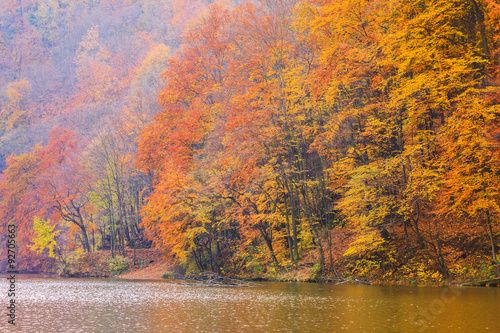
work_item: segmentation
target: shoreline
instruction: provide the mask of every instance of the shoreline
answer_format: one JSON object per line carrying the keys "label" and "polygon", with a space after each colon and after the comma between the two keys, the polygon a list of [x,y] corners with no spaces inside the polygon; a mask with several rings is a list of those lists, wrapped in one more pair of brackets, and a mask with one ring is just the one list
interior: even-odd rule
{"label": "shoreline", "polygon": [[[476,285],[480,282],[485,282],[483,281],[471,281],[456,283],[443,283],[439,284],[433,283],[421,283],[417,284],[407,283],[393,283],[389,282],[385,283],[374,282],[351,279],[345,279],[339,282],[329,281],[325,281],[301,280],[293,281],[266,279],[259,278],[257,279],[251,279],[247,280],[243,279],[243,281],[252,282],[287,283],[306,283],[308,284],[315,283],[337,285],[351,285],[392,286],[415,287],[489,287],[491,288],[500,287],[500,283],[497,281],[495,285]],[[105,277],[104,276],[96,277],[89,276],[85,277],[65,277],[54,274],[50,275],[46,274],[28,273],[16,274],[16,279],[78,279],[101,280],[108,280],[115,279],[133,281],[161,281],[170,282],[175,281],[170,279],[165,279],[158,275],[142,274],[135,274],[138,272],[130,272],[125,274]],[[0,273],[0,278],[6,278],[10,275],[6,273]],[[498,280],[500,277],[498,277],[490,280]],[[175,280],[179,281],[183,280]]]}
{"label": "shoreline", "polygon": [[[87,254],[83,254],[66,266],[66,275],[59,274],[52,272],[30,273],[17,273],[16,277],[20,279],[31,278],[85,278],[135,280],[165,281],[164,274],[168,277],[183,272],[182,268],[175,264],[158,249],[126,249],[126,257],[116,256],[116,259],[112,259],[109,250],[94,251],[91,256]],[[221,275],[221,277],[244,280],[250,282],[258,282],[325,283],[334,285],[341,284],[369,284],[383,286],[459,286],[479,284],[483,286],[489,285],[500,286],[500,276],[488,276],[484,274],[480,276],[469,276],[465,274],[444,279],[420,279],[412,274],[408,276],[397,274],[393,274],[385,279],[380,272],[373,270],[362,276],[352,274],[346,269],[335,273],[327,270],[321,273],[317,269],[312,258],[305,258],[305,262],[295,267],[287,267],[279,272],[260,274],[262,275],[246,274],[237,276]],[[191,277],[199,273],[190,273]],[[7,274],[0,276],[7,279]]]}

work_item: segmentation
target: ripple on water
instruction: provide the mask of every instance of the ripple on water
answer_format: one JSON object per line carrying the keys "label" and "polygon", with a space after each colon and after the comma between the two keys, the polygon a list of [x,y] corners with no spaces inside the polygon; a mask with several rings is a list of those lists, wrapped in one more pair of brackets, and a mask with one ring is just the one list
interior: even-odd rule
{"label": "ripple on water", "polygon": [[[352,332],[383,332],[416,331],[420,328],[409,318],[419,309],[426,309],[440,294],[439,288],[421,290],[413,289],[415,293],[403,288],[368,286],[334,286],[330,285],[265,283],[262,287],[250,288],[213,288],[176,285],[158,281],[91,280],[69,279],[52,280],[34,279],[30,280],[19,280],[17,305],[18,323],[16,332],[263,332],[331,332],[345,330]],[[458,298],[429,323],[435,331],[448,331],[459,326],[477,328],[479,324],[494,330],[499,327],[495,316],[484,318],[488,307],[477,305],[483,313],[483,319],[475,323],[464,322],[461,306],[477,299],[476,295],[461,294],[463,298]],[[489,292],[479,305],[489,300],[497,305],[499,300],[498,292]],[[0,322],[0,332],[8,331],[6,322]]]}

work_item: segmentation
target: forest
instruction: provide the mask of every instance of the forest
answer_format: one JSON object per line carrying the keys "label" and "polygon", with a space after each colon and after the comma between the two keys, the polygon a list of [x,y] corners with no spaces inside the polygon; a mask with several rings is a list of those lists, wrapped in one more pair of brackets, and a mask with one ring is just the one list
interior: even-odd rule
{"label": "forest", "polygon": [[[126,249],[157,248],[186,274],[209,271],[231,277],[317,280],[350,276],[376,282],[433,283],[489,278],[500,275],[500,87],[500,0],[278,0],[232,1],[188,0],[5,0],[0,7],[0,240],[5,244],[8,225],[16,224],[20,268],[27,272],[45,271],[98,251],[110,251],[112,257],[126,257]],[[2,270],[7,260],[1,253]]]}

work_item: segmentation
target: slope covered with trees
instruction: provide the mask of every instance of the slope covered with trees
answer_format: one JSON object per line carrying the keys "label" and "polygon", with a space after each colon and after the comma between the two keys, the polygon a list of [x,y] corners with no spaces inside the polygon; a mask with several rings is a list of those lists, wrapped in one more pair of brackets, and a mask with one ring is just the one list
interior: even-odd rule
{"label": "slope covered with trees", "polygon": [[0,4],[0,165],[4,172],[1,187],[2,208],[0,212],[3,230],[9,222],[18,224],[18,241],[21,269],[36,270],[42,269],[40,261],[47,257],[46,252],[39,255],[29,249],[39,236],[33,226],[35,216],[55,226],[61,254],[79,249],[90,251],[100,248],[106,248],[124,254],[126,244],[148,245],[144,237],[144,229],[139,227],[141,206],[150,186],[150,175],[139,174],[133,164],[138,134],[160,109],[157,103],[158,94],[163,84],[160,74],[165,68],[172,49],[178,49],[180,32],[209,4],[203,1],[100,1],[6,0]]}
{"label": "slope covered with trees", "polygon": [[[235,3],[190,3],[98,2],[95,16],[87,3],[89,23],[73,45],[72,70],[61,74],[44,94],[68,98],[41,101],[35,77],[23,68],[51,72],[49,68],[33,61],[22,47],[23,41],[36,35],[49,58],[58,48],[44,44],[43,30],[31,21],[24,29],[26,12],[42,5],[13,5],[19,16],[9,27],[14,35],[2,48],[12,59],[5,66],[2,108],[4,142],[15,154],[8,158],[2,181],[2,220],[21,223],[19,238],[28,243],[40,234],[32,230],[35,217],[50,221],[63,233],[54,234],[61,244],[73,244],[89,252],[106,245],[124,255],[126,246],[146,238],[189,271],[211,271],[237,276],[276,276],[305,262],[313,264],[313,277],[344,274],[377,280],[438,281],[498,275],[500,150],[499,139],[499,4],[494,0],[443,1],[397,0],[276,0]],[[11,142],[45,140],[45,132],[57,124],[47,143],[19,152]],[[73,6],[59,4],[58,14],[68,20]],[[169,29],[156,15],[163,9],[168,15]],[[120,27],[122,39],[111,33],[112,21]],[[100,16],[106,9],[117,16],[106,20]],[[49,29],[55,37],[61,25]],[[13,179],[22,174],[22,182],[14,184]],[[122,29],[128,16],[128,31]]]}

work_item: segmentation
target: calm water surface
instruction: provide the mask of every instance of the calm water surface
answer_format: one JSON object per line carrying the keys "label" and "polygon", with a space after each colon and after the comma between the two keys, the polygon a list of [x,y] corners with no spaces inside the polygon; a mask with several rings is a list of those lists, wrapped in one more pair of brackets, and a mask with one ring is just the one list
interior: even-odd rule
{"label": "calm water surface", "polygon": [[[7,317],[4,313],[0,322],[0,332],[196,332],[481,332],[485,331],[500,332],[500,288],[452,288],[377,286],[283,283],[262,283],[262,287],[248,288],[193,287],[176,285],[160,281],[84,280],[77,279],[26,279],[17,281],[18,288],[16,330],[7,323]],[[3,303],[8,304],[5,293]]]}

